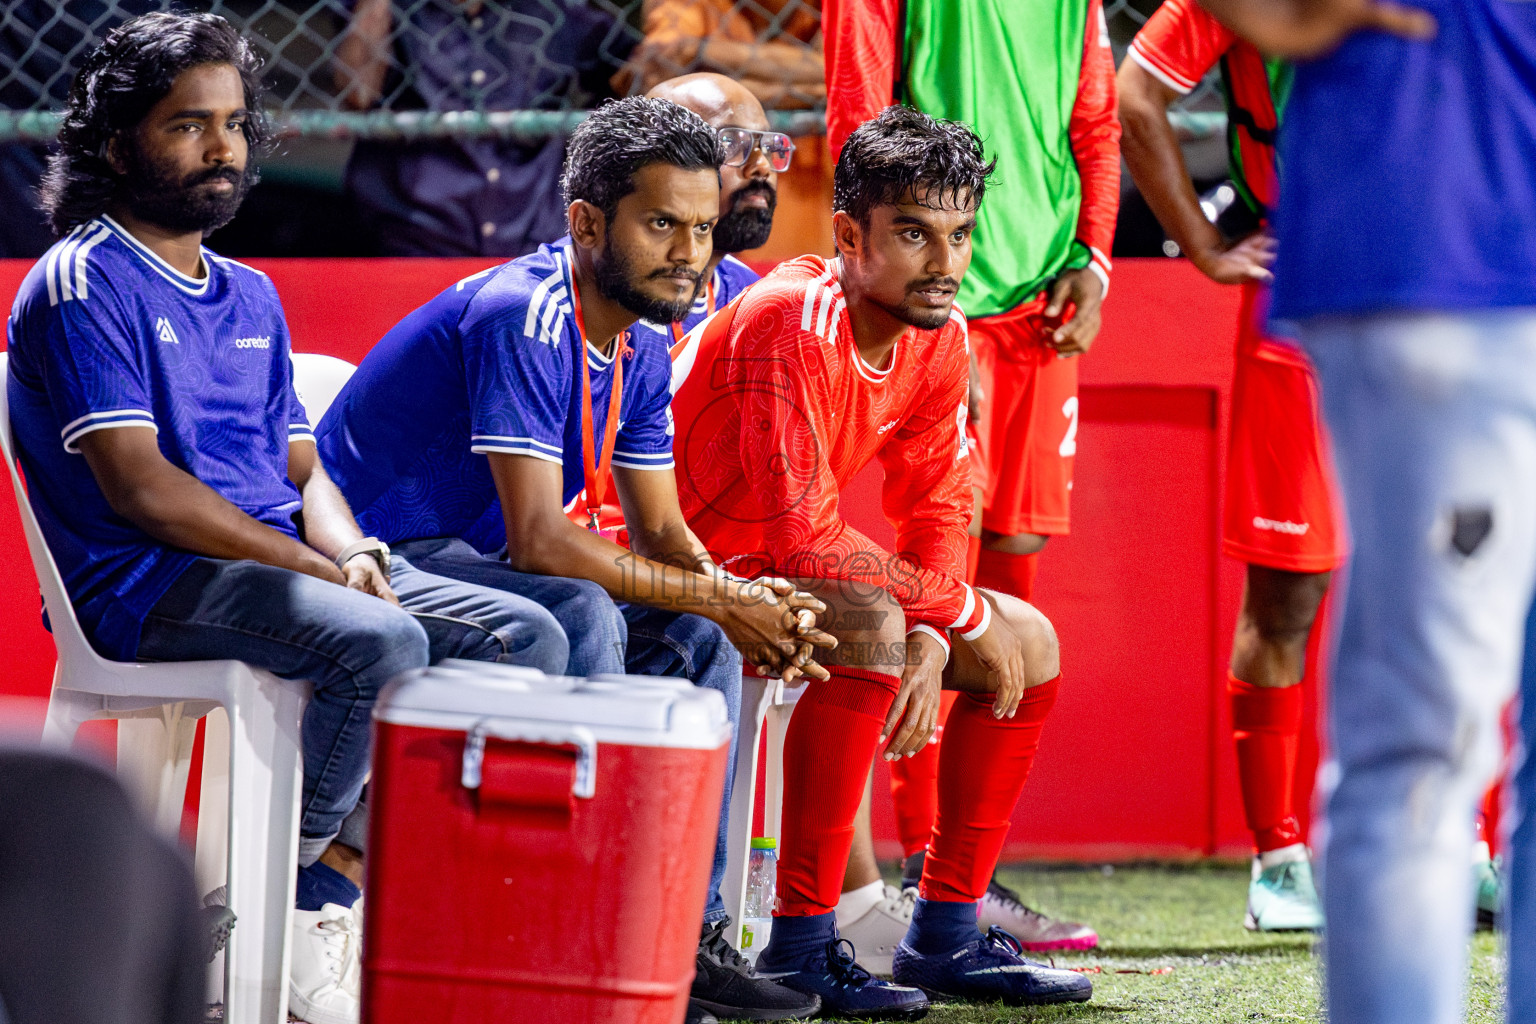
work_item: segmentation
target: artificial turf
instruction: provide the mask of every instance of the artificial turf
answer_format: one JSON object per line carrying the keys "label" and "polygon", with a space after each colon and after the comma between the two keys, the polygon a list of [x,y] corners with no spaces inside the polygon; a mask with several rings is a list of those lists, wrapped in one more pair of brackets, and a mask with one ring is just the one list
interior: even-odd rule
{"label": "artificial turf", "polygon": [[[926,1019],[935,1024],[1007,1024],[1042,1021],[1191,1022],[1320,1022],[1320,968],[1310,935],[1251,933],[1241,926],[1249,869],[1240,865],[1199,864],[1076,868],[1004,868],[1000,881],[1018,890],[1030,905],[1046,913],[1091,923],[1102,937],[1098,950],[1054,956],[1057,966],[1094,969],[1094,998],[1087,1004],[1037,1008],[949,1004],[936,1005]],[[1494,935],[1481,931],[1473,940],[1468,1022],[1493,1024],[1501,1020],[1503,971]]]}

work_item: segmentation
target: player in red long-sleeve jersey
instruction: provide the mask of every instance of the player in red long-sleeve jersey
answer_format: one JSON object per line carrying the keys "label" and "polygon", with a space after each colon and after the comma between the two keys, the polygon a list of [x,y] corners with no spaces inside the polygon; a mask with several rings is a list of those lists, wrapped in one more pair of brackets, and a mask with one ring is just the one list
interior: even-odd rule
{"label": "player in red long-sleeve jersey", "polygon": [[[1278,195],[1277,133],[1292,79],[1289,62],[1265,57],[1192,0],[1168,0],[1135,36],[1119,74],[1127,165],[1154,213],[1199,269],[1216,282],[1243,286],[1228,464],[1223,551],[1247,564],[1247,583],[1234,639],[1228,688],[1245,814],[1254,834],[1257,864],[1249,892],[1245,923],[1256,930],[1316,930],[1324,923],[1297,814],[1294,781],[1303,717],[1302,697],[1306,647],[1331,575],[1345,557],[1344,533],[1312,364],[1298,344],[1263,329],[1274,244],[1265,227]],[[1232,182],[1260,229],[1231,242],[1205,217],[1167,118],[1168,107],[1219,64],[1228,111]]]}
{"label": "player in red long-sleeve jersey", "polygon": [[[976,484],[984,493],[974,580],[986,587],[1030,600],[1040,550],[1051,535],[1066,534],[1076,445],[1078,356],[1088,350],[1099,329],[1099,308],[1108,288],[1120,171],[1114,66],[1100,0],[904,0],[826,0],[824,17],[829,139],[834,151],[851,129],[894,98],[933,115],[973,124],[996,154],[1000,186],[979,217],[975,260],[958,296],[970,319],[983,408],[974,423]],[[938,745],[892,767],[892,790],[909,879],[917,875],[934,809]],[[1093,928],[1035,913],[1013,892],[994,882],[982,904],[982,921],[1008,927],[1029,949],[1090,948],[1098,942]],[[871,858],[861,873],[850,867],[850,885],[877,875]]]}
{"label": "player in red long-sleeve jersey", "polygon": [[[966,419],[968,351],[966,320],[953,301],[970,263],[970,237],[991,168],[972,129],[893,106],[849,136],[834,175],[836,260],[807,257],[788,262],[688,335],[674,359],[675,452],[683,507],[691,528],[724,568],[744,576],[787,576],[828,603],[828,628],[841,644],[824,662],[831,678],[810,683],[791,720],[785,744],[785,799],[775,927],[757,968],[782,984],[819,995],[828,1016],[914,1019],[927,1011],[921,990],[946,997],[1033,1003],[1088,999],[1093,986],[1081,975],[1027,962],[1014,938],[996,929],[983,937],[976,916],[1060,681],[1055,631],[1041,614],[1019,598],[971,587],[964,580],[971,501]],[[895,985],[871,979],[837,935],[834,914],[866,771],[878,748],[897,758],[924,748],[934,727],[941,686],[961,691],[950,717],[939,773],[938,812],[911,926],[894,959]],[[875,457],[885,468],[884,509],[897,530],[896,553],[885,551],[838,516],[838,490]]]}

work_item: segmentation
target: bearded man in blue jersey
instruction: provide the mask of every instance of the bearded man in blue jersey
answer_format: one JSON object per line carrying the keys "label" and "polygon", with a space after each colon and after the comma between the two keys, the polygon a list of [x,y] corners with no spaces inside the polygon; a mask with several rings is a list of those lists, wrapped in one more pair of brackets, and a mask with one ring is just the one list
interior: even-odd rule
{"label": "bearded man in blue jersey", "polygon": [[258,63],[247,43],[218,16],[153,13],[123,24],[83,60],[41,198],[60,240],[25,278],[10,318],[8,391],[13,431],[32,503],[83,628],[100,654],[121,661],[239,660],[314,687],[302,724],[303,774],[298,881],[290,991],[293,1011],[313,1024],[350,1024],[358,1019],[355,904],[361,879],[362,829],[345,830],[368,771],[371,710],[380,687],[395,674],[446,656],[501,661],[562,672],[569,656],[566,635],[546,610],[524,598],[422,573],[374,538],[365,538],[318,458],[309,420],[294,391],[287,325],[273,285],[263,273],[203,249],[203,236],[232,218],[257,174],[252,158],[269,134],[258,104]]}
{"label": "bearded man in blue jersey", "polygon": [[[810,659],[809,643],[836,643],[812,624],[825,605],[782,581],[748,583],[719,570],[682,516],[672,455],[670,337],[637,322],[665,325],[684,319],[702,286],[720,206],[721,147],[714,131],[696,115],[669,101],[634,96],[595,109],[571,135],[563,177],[570,235],[517,259],[460,281],[402,320],[371,350],[316,430],[321,453],[363,525],[428,570],[545,602],[571,638],[571,675],[622,672],[682,677],[723,693],[734,724],[739,714],[742,658],[777,675],[826,674]],[[759,977],[727,950],[728,917],[719,889],[726,864],[726,812],[732,780],[728,771],[694,983],[694,1012],[766,1021],[814,1014],[818,1001]],[[571,594],[602,596],[607,610],[569,609]],[[628,548],[619,544],[610,495],[620,504]]]}

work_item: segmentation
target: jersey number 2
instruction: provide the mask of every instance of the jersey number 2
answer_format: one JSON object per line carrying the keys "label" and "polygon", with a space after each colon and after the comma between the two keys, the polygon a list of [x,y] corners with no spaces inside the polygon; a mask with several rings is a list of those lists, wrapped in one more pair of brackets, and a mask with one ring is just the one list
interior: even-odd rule
{"label": "jersey number 2", "polygon": [[1062,410],[1063,415],[1068,418],[1069,422],[1065,436],[1059,446],[1059,455],[1063,457],[1073,457],[1076,453],[1076,436],[1078,428],[1078,397],[1074,395],[1068,398],[1063,405]]}

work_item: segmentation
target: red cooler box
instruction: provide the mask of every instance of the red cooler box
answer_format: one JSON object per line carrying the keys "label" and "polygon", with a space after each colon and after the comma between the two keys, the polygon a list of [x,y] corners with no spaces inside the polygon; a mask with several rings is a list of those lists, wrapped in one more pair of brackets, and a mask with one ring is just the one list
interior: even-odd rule
{"label": "red cooler box", "polygon": [[377,705],[363,964],[362,1019],[373,1024],[574,1024],[580,1022],[675,1024],[685,1016],[720,809],[730,730],[721,694],[669,678],[617,676],[576,679],[505,666],[448,661],[401,676],[386,688]]}

